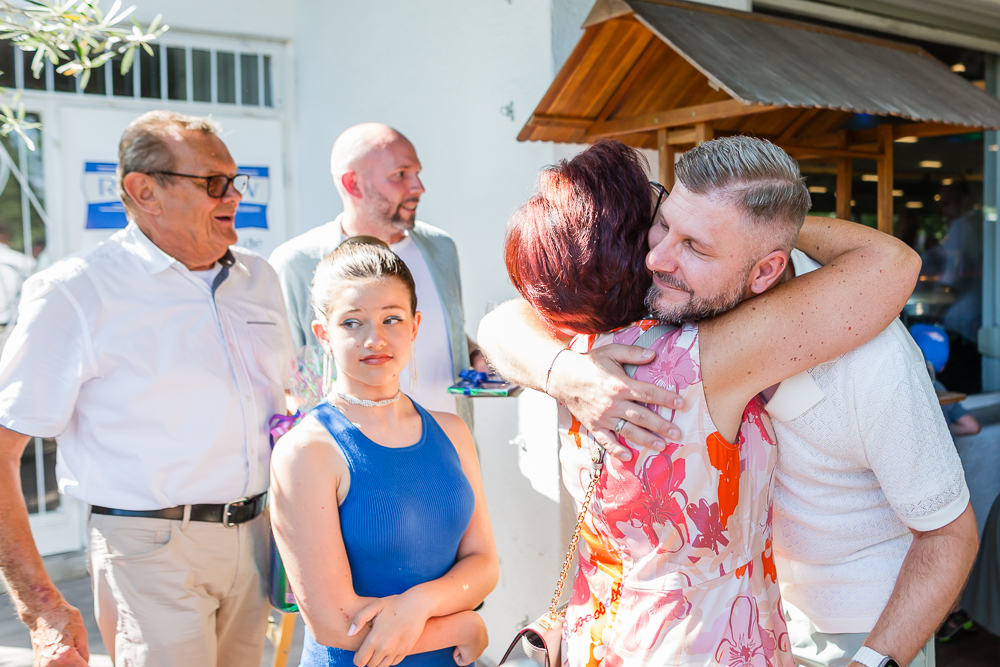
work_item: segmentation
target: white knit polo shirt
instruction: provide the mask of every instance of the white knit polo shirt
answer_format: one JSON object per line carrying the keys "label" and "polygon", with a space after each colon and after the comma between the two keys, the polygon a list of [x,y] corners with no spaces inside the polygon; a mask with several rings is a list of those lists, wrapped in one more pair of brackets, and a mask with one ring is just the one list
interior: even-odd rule
{"label": "white knit polo shirt", "polygon": [[[782,382],[767,406],[779,442],[774,507],[775,556],[782,598],[807,616],[815,630],[826,633],[870,633],[887,602],[912,539],[910,529],[927,532],[947,525],[962,513],[970,500],[963,469],[920,352],[902,323],[896,319],[882,334],[854,350]],[[820,266],[797,250],[791,254],[797,276]]]}

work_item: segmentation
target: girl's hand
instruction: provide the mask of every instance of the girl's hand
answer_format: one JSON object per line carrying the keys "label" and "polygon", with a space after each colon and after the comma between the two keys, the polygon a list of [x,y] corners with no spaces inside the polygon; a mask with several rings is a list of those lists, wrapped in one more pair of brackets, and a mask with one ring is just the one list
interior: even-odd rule
{"label": "girl's hand", "polygon": [[347,634],[351,637],[367,624],[371,622],[372,628],[355,655],[354,664],[358,667],[387,667],[397,664],[410,653],[423,632],[425,623],[429,617],[426,604],[419,594],[408,591],[402,594],[376,599],[357,613]]}
{"label": "girl's hand", "polygon": [[456,663],[461,666],[469,665],[479,657],[488,645],[488,636],[485,624],[479,614],[471,613],[472,621],[469,625],[466,641],[455,647],[453,654],[453,658]]}

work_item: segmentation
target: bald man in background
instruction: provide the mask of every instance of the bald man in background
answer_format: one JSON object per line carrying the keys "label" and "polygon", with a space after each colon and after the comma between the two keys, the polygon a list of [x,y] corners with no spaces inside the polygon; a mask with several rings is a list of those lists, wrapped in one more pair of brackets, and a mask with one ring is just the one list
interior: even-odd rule
{"label": "bald man in background", "polygon": [[456,413],[472,428],[471,400],[446,393],[461,370],[473,365],[479,370],[486,370],[485,358],[465,332],[458,255],[453,239],[442,230],[416,220],[416,209],[424,189],[418,175],[422,168],[413,145],[400,132],[379,123],[364,123],[347,129],[335,142],[331,154],[331,173],[345,210],[334,220],[291,239],[274,250],[269,261],[277,271],[287,305],[293,340],[302,359],[308,347],[321,350],[310,326],[315,318],[310,301],[310,288],[316,265],[346,238],[361,235],[374,236],[388,243],[393,251],[403,259],[413,275],[422,322],[410,364],[415,364],[417,382],[412,386],[409,366],[400,375],[401,390],[427,409]]}

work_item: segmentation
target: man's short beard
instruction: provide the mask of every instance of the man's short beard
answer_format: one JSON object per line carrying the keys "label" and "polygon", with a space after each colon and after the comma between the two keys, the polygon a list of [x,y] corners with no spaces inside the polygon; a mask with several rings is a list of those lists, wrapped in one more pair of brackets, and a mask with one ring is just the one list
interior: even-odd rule
{"label": "man's short beard", "polygon": [[394,207],[391,201],[372,186],[365,194],[370,198],[369,210],[373,218],[379,219],[396,231],[407,231],[414,227],[416,216],[415,209],[411,220],[404,219],[401,214],[402,206],[409,203],[418,203],[420,198],[407,198]]}
{"label": "man's short beard", "polygon": [[698,297],[688,286],[669,274],[655,272],[657,278],[664,283],[688,293],[689,297],[687,302],[681,304],[665,303],[663,299],[663,291],[655,282],[650,286],[645,299],[645,303],[651,314],[659,320],[675,324],[710,318],[729,311],[738,305],[744,298],[747,281],[754,264],[750,263],[733,282],[719,293],[709,297]]}

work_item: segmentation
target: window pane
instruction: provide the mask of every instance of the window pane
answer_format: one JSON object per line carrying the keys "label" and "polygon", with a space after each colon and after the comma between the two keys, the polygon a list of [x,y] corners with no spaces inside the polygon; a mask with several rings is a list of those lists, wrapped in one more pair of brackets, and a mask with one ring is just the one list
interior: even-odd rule
{"label": "window pane", "polygon": [[167,86],[168,98],[174,100],[187,100],[186,83],[186,54],[184,48],[167,47]]}
{"label": "window pane", "polygon": [[25,448],[21,459],[20,468],[21,488],[26,502],[27,508],[29,514],[37,514],[39,511],[39,504],[37,478],[34,441],[32,439]]}
{"label": "window pane", "polygon": [[268,107],[273,107],[271,76],[271,57],[264,54],[263,59],[264,98],[264,105]]}
{"label": "window pane", "polygon": [[42,444],[43,448],[44,470],[45,500],[46,512],[52,512],[58,510],[60,503],[60,497],[58,490],[57,478],[55,473],[57,445],[55,439],[43,439]]}
{"label": "window pane", "polygon": [[192,49],[192,55],[193,97],[194,101],[207,102],[211,102],[211,55],[209,51]]}
{"label": "window pane", "polygon": [[[0,240],[18,252],[25,252],[24,225],[21,204],[21,190],[18,180],[7,170],[5,180],[0,180]],[[26,151],[26,175],[31,189],[41,206],[45,206],[44,172],[43,163],[44,143],[41,131],[37,128],[24,131],[35,144],[35,151]],[[36,258],[44,250],[46,242],[45,227],[41,217],[30,203],[30,238],[27,244],[28,251]],[[18,145],[20,140],[12,134],[1,139],[3,146],[16,162],[19,158]],[[26,113],[25,120],[32,123],[41,122],[37,113]],[[6,305],[0,291],[0,313]]]}
{"label": "window pane", "polygon": [[217,57],[218,102],[235,104],[235,55],[230,52],[223,52],[219,51]]}
{"label": "window pane", "polygon": [[114,57],[110,64],[112,68],[112,82],[113,94],[117,96],[134,97],[134,72],[135,64],[124,76],[121,72],[121,64],[123,56],[118,56]]}
{"label": "window pane", "polygon": [[90,75],[88,82],[84,90],[85,94],[91,94],[106,95],[106,79],[105,68],[109,65],[102,65],[101,67],[92,69]]}
{"label": "window pane", "polygon": [[140,63],[141,97],[146,98],[161,98],[160,57],[160,48],[157,44],[151,46],[154,55],[150,56],[144,49],[140,48]]}
{"label": "window pane", "polygon": [[258,56],[255,54],[241,54],[242,104],[256,106],[260,104],[259,99],[258,66]]}
{"label": "window pane", "polygon": [[[922,262],[921,276],[903,312],[903,321],[909,328],[916,324],[930,324],[942,328],[948,336],[949,361],[937,374],[937,380],[949,390],[974,395],[982,390],[981,356],[978,350],[978,331],[982,324],[983,284],[983,133],[975,132],[962,135],[921,138],[915,143],[894,143],[894,217],[893,234],[921,254]],[[873,219],[876,199],[872,182],[867,182],[856,199],[867,198]]]}
{"label": "window pane", "polygon": [[24,68],[24,86],[26,89],[39,90],[46,90],[46,84],[45,79],[46,75],[44,66],[39,73],[39,78],[35,78],[31,70],[31,64],[36,52],[34,51],[22,51],[22,55]]}
{"label": "window pane", "polygon": [[77,89],[78,76],[69,76],[54,71],[53,77],[54,90],[60,92],[75,93]]}
{"label": "window pane", "polygon": [[0,44],[0,86],[11,88],[15,87],[15,46],[7,40],[3,40]]}

